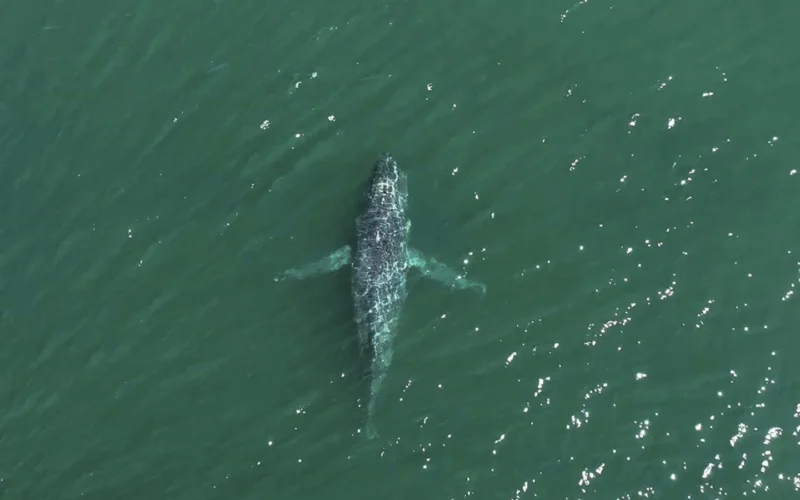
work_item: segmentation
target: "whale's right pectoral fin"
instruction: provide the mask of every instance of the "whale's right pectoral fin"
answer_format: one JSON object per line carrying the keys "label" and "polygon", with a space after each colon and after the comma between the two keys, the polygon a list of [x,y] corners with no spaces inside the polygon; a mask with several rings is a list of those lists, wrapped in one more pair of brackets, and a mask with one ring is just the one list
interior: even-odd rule
{"label": "whale's right pectoral fin", "polygon": [[345,245],[321,259],[296,268],[292,268],[285,271],[275,277],[275,281],[279,281],[287,279],[303,279],[311,276],[328,273],[338,270],[351,263],[351,246]]}
{"label": "whale's right pectoral fin", "polygon": [[459,289],[471,289],[477,291],[484,296],[486,292],[486,286],[482,283],[470,280],[446,265],[429,256],[424,255],[417,249],[410,248],[408,251],[409,262],[409,266],[419,269],[423,276],[427,277],[446,285]]}

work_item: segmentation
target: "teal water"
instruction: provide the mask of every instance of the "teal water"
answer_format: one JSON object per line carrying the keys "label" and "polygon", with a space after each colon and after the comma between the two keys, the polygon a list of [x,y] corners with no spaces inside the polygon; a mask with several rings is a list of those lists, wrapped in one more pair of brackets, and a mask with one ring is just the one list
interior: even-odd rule
{"label": "teal water", "polygon": [[[100,499],[486,499],[791,498],[800,488],[800,345],[798,201],[800,191],[796,47],[798,6],[785,2],[551,0],[547,2],[232,2],[68,2],[36,0],[4,4],[0,69],[0,499]],[[362,382],[346,271],[297,282],[272,282],[276,273],[319,257],[349,241],[358,200],[375,157],[390,150],[409,176],[413,245],[488,285],[485,298],[414,278],[375,420],[381,437],[370,441],[362,435],[368,387]]]}

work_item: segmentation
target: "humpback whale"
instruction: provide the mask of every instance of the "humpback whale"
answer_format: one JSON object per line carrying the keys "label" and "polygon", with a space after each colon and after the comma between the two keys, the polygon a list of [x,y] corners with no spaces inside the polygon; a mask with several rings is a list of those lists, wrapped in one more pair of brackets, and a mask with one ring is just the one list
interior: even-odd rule
{"label": "humpback whale", "polygon": [[408,242],[411,225],[406,213],[408,196],[407,177],[390,154],[384,152],[376,161],[365,193],[362,211],[355,220],[355,251],[347,244],[318,260],[283,272],[274,280],[299,279],[335,271],[347,266],[351,266],[351,291],[355,314],[355,321],[362,352],[371,352],[370,395],[367,412],[366,434],[371,438],[377,436],[373,420],[378,393],[392,360],[394,340],[400,316],[407,294],[406,280],[409,269],[417,269],[422,275],[457,289],[474,289],[485,295],[485,284],[469,280],[446,265],[410,246]]}

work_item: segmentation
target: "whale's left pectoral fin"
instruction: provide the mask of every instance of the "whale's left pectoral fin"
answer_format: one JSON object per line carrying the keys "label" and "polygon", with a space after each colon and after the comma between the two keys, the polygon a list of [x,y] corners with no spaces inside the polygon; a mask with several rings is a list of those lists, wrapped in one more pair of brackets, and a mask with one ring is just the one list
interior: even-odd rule
{"label": "whale's left pectoral fin", "polygon": [[471,289],[477,291],[483,295],[486,293],[486,286],[482,283],[475,281],[469,280],[461,273],[459,273],[442,263],[431,257],[422,254],[419,250],[413,249],[408,249],[409,266],[416,268],[425,276],[448,286],[459,289]]}
{"label": "whale's left pectoral fin", "polygon": [[303,279],[312,276],[332,272],[338,270],[347,265],[351,262],[351,247],[346,245],[320,259],[296,268],[289,269],[279,274],[274,281],[279,281],[287,279]]}

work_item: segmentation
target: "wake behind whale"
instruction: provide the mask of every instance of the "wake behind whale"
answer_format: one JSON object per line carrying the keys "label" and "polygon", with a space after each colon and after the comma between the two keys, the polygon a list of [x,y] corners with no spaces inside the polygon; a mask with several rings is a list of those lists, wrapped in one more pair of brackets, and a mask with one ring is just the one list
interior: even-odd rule
{"label": "wake behind whale", "polygon": [[276,280],[291,278],[300,279],[337,270],[347,265],[351,266],[351,291],[359,340],[363,352],[371,352],[371,377],[366,429],[368,437],[373,438],[377,435],[373,419],[378,394],[392,360],[393,346],[402,309],[407,296],[406,276],[411,268],[417,269],[425,276],[459,289],[473,288],[485,293],[486,285],[466,279],[447,266],[409,246],[408,241],[411,224],[406,214],[408,194],[407,178],[390,154],[382,154],[376,162],[366,191],[363,210],[356,219],[356,237],[355,252],[348,244],[317,261],[284,271]]}

